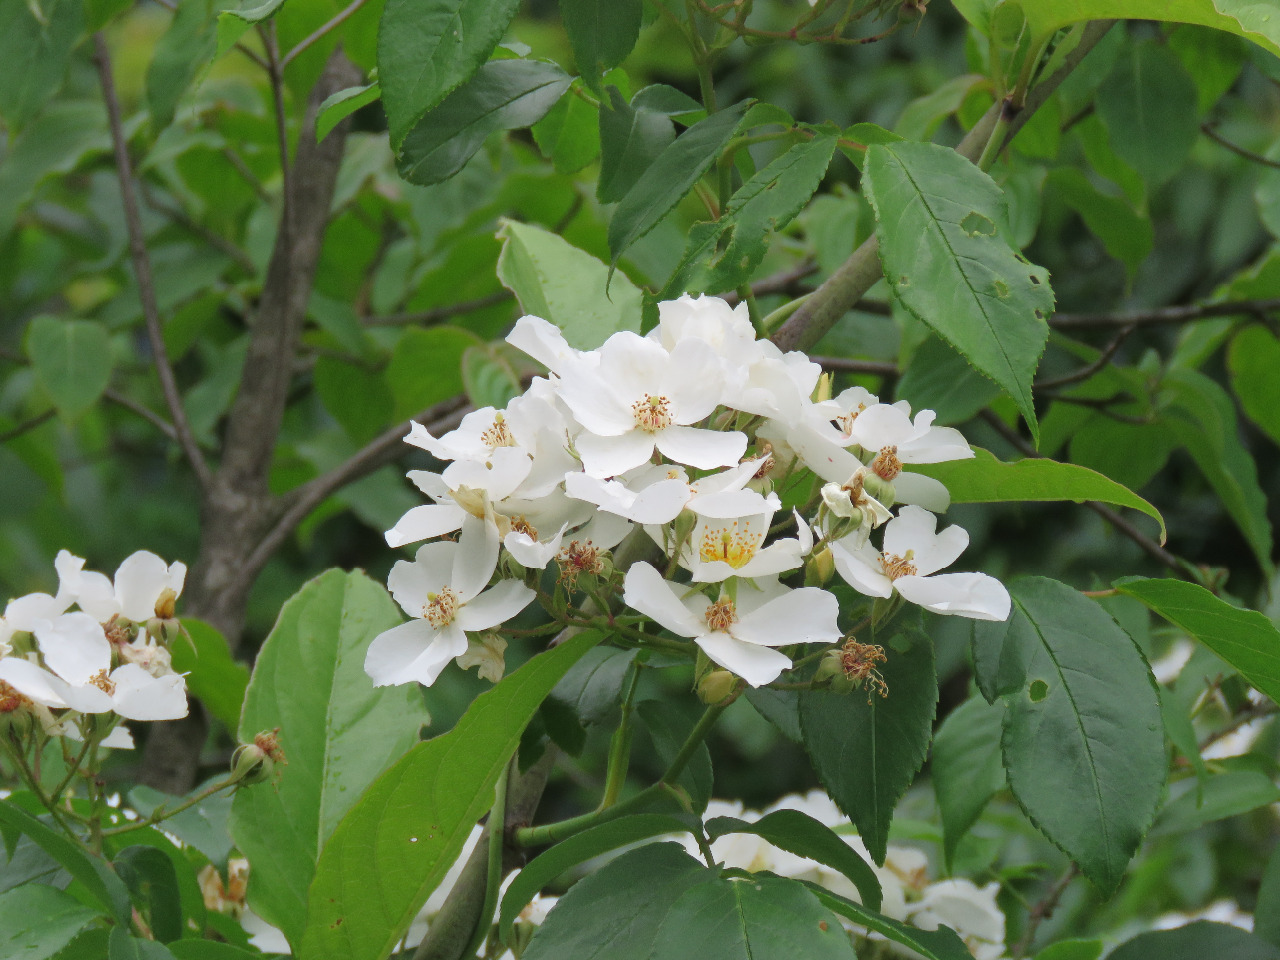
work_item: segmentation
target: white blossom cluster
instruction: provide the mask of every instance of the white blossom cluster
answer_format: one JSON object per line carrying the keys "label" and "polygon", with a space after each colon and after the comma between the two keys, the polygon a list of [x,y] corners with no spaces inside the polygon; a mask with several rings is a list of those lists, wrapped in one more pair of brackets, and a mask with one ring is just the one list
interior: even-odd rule
{"label": "white blossom cluster", "polygon": [[[882,888],[881,914],[923,930],[934,930],[945,924],[960,936],[976,960],[1005,960],[1005,917],[996,900],[999,885],[993,882],[981,887],[962,877],[930,881],[928,857],[917,848],[889,845],[883,867],[871,866]],[[817,883],[845,898],[861,903],[859,891],[847,877],[830,867],[777,848],[759,836],[743,833],[721,836],[711,843],[712,856],[725,866],[754,872],[767,871],[775,875]],[[871,858],[862,841],[828,795],[818,790],[785,796],[764,811],[746,810],[739,801],[712,800],[703,816],[707,819],[726,815],[751,823],[774,811],[788,809],[803,812],[831,828],[870,865]],[[907,947],[886,941],[886,947],[907,958],[920,956]],[[677,838],[691,856],[700,858],[698,847],[690,837]],[[864,930],[845,922],[847,928],[866,934]]]}
{"label": "white blossom cluster", "polygon": [[[839,641],[837,598],[821,586],[787,587],[779,579],[809,564],[809,583],[824,583],[833,571],[868,598],[902,598],[937,613],[1003,621],[1009,613],[1009,594],[997,580],[979,573],[937,573],[957,560],[969,539],[957,525],[938,530],[936,514],[950,506],[946,487],[911,467],[974,456],[959,431],[933,425],[933,411],[911,412],[907,402],[883,403],[860,387],[833,397],[817,363],[757,338],[744,304],[732,310],[722,299],[687,297],[659,304],[660,324],[647,336],[621,331],[590,352],[571,348],[557,328],[538,317],[524,316],[506,339],[551,371],[501,411],[487,407],[468,414],[458,428],[438,438],[416,422],[406,440],[449,464],[439,473],[413,470],[408,476],[433,503],[413,508],[386,535],[391,547],[426,541],[413,560],[397,562],[387,584],[411,620],[375,638],[365,665],[377,685],[414,681],[430,685],[453,658],[500,674],[500,647],[466,635],[489,630],[518,613],[535,598],[536,574],[556,560],[562,581],[609,571],[606,553],[639,527],[664,550],[665,564],[636,563],[627,571],[622,593],[627,606],[697,644],[709,659],[754,686],[770,683],[793,663],[777,646]],[[783,512],[783,496],[801,507]],[[684,570],[678,583],[662,570]]]}
{"label": "white blossom cluster", "polygon": [[[124,560],[113,577],[83,569],[86,562],[63,549],[54,561],[59,580],[57,594],[33,593],[9,601],[0,620],[0,718],[33,715],[49,734],[78,736],[74,720],[85,715],[108,715],[112,724],[119,718],[131,720],[167,720],[185,717],[188,710],[184,677],[172,669],[167,632],[177,629],[173,606],[182,589],[187,569],[180,561],[169,565],[155,554],[140,550]],[[104,746],[129,747],[133,745],[126,727],[119,726],[102,742]]]}

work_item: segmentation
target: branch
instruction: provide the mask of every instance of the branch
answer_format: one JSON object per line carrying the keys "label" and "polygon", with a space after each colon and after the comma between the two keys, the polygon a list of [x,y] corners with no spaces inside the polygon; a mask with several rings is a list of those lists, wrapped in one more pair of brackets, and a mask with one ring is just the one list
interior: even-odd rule
{"label": "branch", "polygon": [[286,67],[299,55],[345,21],[362,7],[366,0],[354,0],[349,5],[293,47],[280,63],[281,71]]}
{"label": "branch", "polygon": [[445,321],[457,316],[498,304],[513,298],[513,293],[504,289],[487,295],[467,301],[433,308],[423,311],[364,317],[362,323],[368,326],[388,326],[411,325],[428,326]]}
{"label": "branch", "polygon": [[[1106,505],[1095,501],[1083,501],[1085,505],[1134,542],[1154,559],[1184,578],[1191,579],[1189,566],[1183,561],[1141,531],[1120,514]],[[1005,439],[1027,457],[1044,458],[1033,446],[997,415],[985,409],[980,415]]]}
{"label": "branch", "polygon": [[[807,259],[792,267],[752,283],[750,287],[753,296],[759,297],[779,293],[794,295],[803,291],[800,281],[819,271],[819,265],[815,260]],[[724,298],[729,305],[736,306],[740,299],[737,291],[726,293]]]}
{"label": "branch", "polygon": [[890,377],[897,376],[900,372],[896,364],[891,362],[856,360],[856,359],[811,355],[810,359],[828,370],[844,372],[869,374]]}
{"label": "branch", "polygon": [[1256,164],[1275,169],[1280,169],[1280,163],[1248,150],[1229,140],[1217,133],[1213,123],[1205,122],[1200,125],[1201,131],[1212,140],[1236,154]]}
{"label": "branch", "polygon": [[[773,336],[772,341],[783,351],[810,349],[883,275],[878,250],[878,238],[874,235],[857,248],[847,261],[813,293]],[[997,101],[968,133],[956,148],[957,152],[974,162],[982,155],[998,123],[1004,124],[1003,143],[1007,144],[1113,25],[1115,21],[1097,21],[1086,27],[1079,44],[1066,58],[1062,67],[1031,90],[1023,108],[1010,118],[1006,114],[1007,104],[1002,100]]]}
{"label": "branch", "polygon": [[1269,314],[1280,309],[1280,298],[1250,300],[1237,300],[1208,304],[1171,306],[1121,313],[1056,314],[1049,318],[1049,325],[1056,329],[1077,329],[1107,327],[1130,327],[1193,322],[1203,319],[1234,316],[1245,314],[1264,318]]}
{"label": "branch", "polygon": [[[399,455],[406,432],[405,424],[398,424],[369,443],[345,462],[290,492],[284,499],[284,511],[254,549],[245,562],[245,570],[256,573],[308,515],[325,499],[344,486],[393,461]],[[413,419],[426,423],[434,435],[452,429],[470,409],[465,396],[459,395],[434,406]]]}
{"label": "branch", "polygon": [[54,417],[56,413],[56,408],[51,408],[29,419],[0,434],[0,444],[6,443],[29,431],[37,428]]}
{"label": "branch", "polygon": [[103,394],[104,399],[114,403],[138,415],[152,424],[172,441],[177,441],[177,432],[172,424],[143,404],[113,389],[106,389]]}
{"label": "branch", "polygon": [[1093,362],[1071,373],[1054,378],[1039,380],[1032,384],[1035,389],[1044,389],[1064,386],[1086,380],[1109,364],[1125,340],[1136,328],[1131,324],[1121,328],[1120,332],[1112,339]]}
{"label": "branch", "polygon": [[233,259],[241,269],[252,275],[257,272],[257,266],[247,253],[234,243],[190,217],[180,208],[172,206],[155,196],[143,182],[142,189],[144,200],[149,208],[166,216],[176,224]]}
{"label": "branch", "polygon": [[1051,916],[1070,883],[1080,872],[1079,868],[1073,861],[1064,874],[1029,911],[1027,927],[1013,948],[1012,953],[1015,958],[1023,958],[1027,953],[1042,921]]}
{"label": "branch", "polygon": [[102,33],[97,31],[94,35],[95,58],[102,87],[114,151],[129,241],[129,246],[147,331],[156,369],[180,446],[191,466],[202,491],[207,489],[211,480],[211,474],[197,443],[186,414],[165,346],[150,264],[134,186],[134,180],[113,79],[109,49]]}

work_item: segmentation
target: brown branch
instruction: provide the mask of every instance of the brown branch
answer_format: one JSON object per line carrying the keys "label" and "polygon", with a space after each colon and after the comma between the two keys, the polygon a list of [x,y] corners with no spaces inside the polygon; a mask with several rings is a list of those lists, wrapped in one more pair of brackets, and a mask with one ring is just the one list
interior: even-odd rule
{"label": "brown branch", "polygon": [[0,433],[0,444],[6,443],[46,423],[56,415],[56,408],[51,408],[18,424],[4,432]]}
{"label": "brown branch", "polygon": [[[1116,529],[1134,542],[1154,559],[1184,578],[1193,579],[1187,564],[1141,531],[1120,514],[1106,505],[1095,501],[1084,501],[1084,505],[1093,510]],[[1028,458],[1045,458],[1040,452],[997,415],[989,410],[983,410],[980,415],[1006,440]]]}
{"label": "brown branch", "polygon": [[[808,350],[883,276],[878,249],[878,239],[874,234],[855,250],[848,260],[807,299],[773,336],[772,340],[782,350]],[[1097,21],[1087,26],[1077,47],[1068,55],[1060,68],[1033,88],[1021,110],[1007,122],[1003,141],[1006,145],[1109,30],[1115,21]],[[1007,105],[1002,101],[997,101],[968,133],[955,150],[974,162],[981,156]]]}
{"label": "brown branch", "polygon": [[[752,283],[750,287],[753,296],[758,297],[779,293],[793,295],[804,291],[800,282],[818,271],[819,265],[815,260],[806,259],[794,266]],[[735,306],[741,298],[735,290],[726,294],[724,298],[731,306]]]}
{"label": "brown branch", "polygon": [[1265,316],[1280,309],[1280,298],[1226,301],[1217,303],[1170,306],[1127,312],[1111,313],[1055,314],[1048,321],[1050,326],[1056,329],[1074,329],[1108,327],[1130,327],[1193,322],[1203,319],[1242,315]]}
{"label": "brown branch", "polygon": [[871,361],[815,355],[811,355],[809,359],[821,365],[824,369],[843,372],[870,374],[888,377],[898,376],[899,372],[897,365],[891,362]]}
{"label": "brown branch", "polygon": [[513,294],[504,289],[475,299],[454,304],[437,307],[422,311],[393,314],[381,316],[367,316],[362,319],[362,323],[369,326],[388,326],[411,325],[428,326],[445,321],[457,316],[498,304],[513,298]]}
{"label": "brown branch", "polygon": [[94,33],[95,58],[103,92],[114,151],[132,261],[155,367],[177,436],[179,445],[192,468],[202,491],[207,490],[211,480],[210,470],[199,448],[187,417],[167,353],[153,281],[149,256],[140,216],[131,163],[122,124],[119,104],[115,89],[109,50],[102,32]]}
{"label": "brown branch", "polygon": [[153,425],[172,441],[177,441],[177,432],[172,424],[163,417],[143,404],[113,389],[106,389],[102,395],[105,399],[131,411],[149,422]]}
{"label": "brown branch", "polygon": [[1079,868],[1073,861],[1063,875],[1029,911],[1027,926],[1012,950],[1013,957],[1022,958],[1026,955],[1033,942],[1037,931],[1043,920],[1051,917],[1066,889],[1080,872]]}
{"label": "brown branch", "polygon": [[[261,539],[245,563],[246,570],[257,572],[308,515],[328,497],[344,486],[395,460],[401,452],[406,430],[405,424],[398,424],[373,440],[341,465],[311,480],[287,494],[283,500],[284,509],[269,531]],[[470,409],[465,396],[460,395],[433,406],[414,419],[425,424],[436,435],[453,428]]]}
{"label": "brown branch", "polygon": [[1275,703],[1268,700],[1262,703],[1255,704],[1233,717],[1226,726],[1209,734],[1201,740],[1198,746],[1201,752],[1235,732],[1242,727],[1257,720],[1274,715],[1280,710]]}
{"label": "brown branch", "polygon": [[1125,340],[1135,329],[1134,325],[1127,325],[1111,340],[1093,362],[1071,373],[1057,377],[1036,381],[1032,386],[1037,389],[1044,389],[1064,386],[1086,380],[1109,364]]}
{"label": "brown branch", "polygon": [[1272,160],[1238,145],[1219,134],[1211,123],[1205,122],[1200,125],[1201,131],[1212,140],[1232,152],[1254,163],[1274,169],[1280,169],[1280,162]]}
{"label": "brown branch", "polygon": [[176,206],[172,206],[160,199],[143,183],[142,190],[144,200],[149,208],[167,217],[177,225],[233,259],[241,269],[252,275],[257,272],[257,266],[245,251],[229,240],[198,222]]}
{"label": "brown branch", "polygon": [[360,9],[367,0],[354,0],[349,5],[294,46],[279,64],[282,70],[287,67],[294,59],[341,24]]}

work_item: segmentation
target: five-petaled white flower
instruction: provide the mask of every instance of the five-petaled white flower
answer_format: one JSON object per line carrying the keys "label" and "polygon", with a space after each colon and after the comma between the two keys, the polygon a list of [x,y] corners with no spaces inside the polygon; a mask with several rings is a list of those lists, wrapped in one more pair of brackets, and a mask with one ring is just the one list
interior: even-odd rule
{"label": "five-petaled white flower", "polygon": [[497,529],[487,522],[468,516],[463,523],[459,542],[439,541],[422,546],[413,561],[397,561],[387,581],[396,602],[414,619],[378,635],[366,654],[365,669],[378,687],[415,681],[430,686],[450,661],[468,652],[466,632],[491,629],[518,613],[536,596],[533,591],[517,580],[503,580],[490,589],[485,589],[497,564],[499,545]]}
{"label": "five-petaled white flower", "polygon": [[648,563],[637,563],[626,573],[624,598],[627,605],[680,636],[692,638],[711,660],[757,687],[772,681],[792,665],[788,657],[771,647],[797,643],[834,642],[841,636],[837,625],[838,603],[833,595],[817,588],[789,589],[765,580],[755,588],[743,583],[735,601],[724,595],[714,602],[700,591],[684,596],[689,591],[667,580]]}

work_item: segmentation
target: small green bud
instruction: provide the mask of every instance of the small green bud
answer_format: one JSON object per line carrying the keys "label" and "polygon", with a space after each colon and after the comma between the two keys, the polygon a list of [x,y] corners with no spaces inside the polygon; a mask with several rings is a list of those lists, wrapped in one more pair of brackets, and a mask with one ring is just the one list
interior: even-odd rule
{"label": "small green bud", "polygon": [[717,705],[723,703],[732,696],[738,686],[738,678],[726,670],[721,669],[708,672],[697,684],[697,695],[702,702],[709,705]]}
{"label": "small green bud", "polygon": [[262,749],[254,744],[240,745],[233,755],[231,766],[231,774],[240,785],[246,786],[261,783],[272,779],[275,769],[275,763]]}
{"label": "small green bud", "polygon": [[839,650],[832,650],[823,656],[812,678],[814,684],[826,683],[844,675],[841,656]]}
{"label": "small green bud", "polygon": [[820,550],[811,555],[805,565],[805,586],[823,587],[832,577],[835,571],[834,559],[829,546],[823,546]]}
{"label": "small green bud", "polygon": [[896,493],[892,483],[883,479],[874,473],[868,471],[863,478],[865,492],[887,508],[891,508],[896,500]]}

